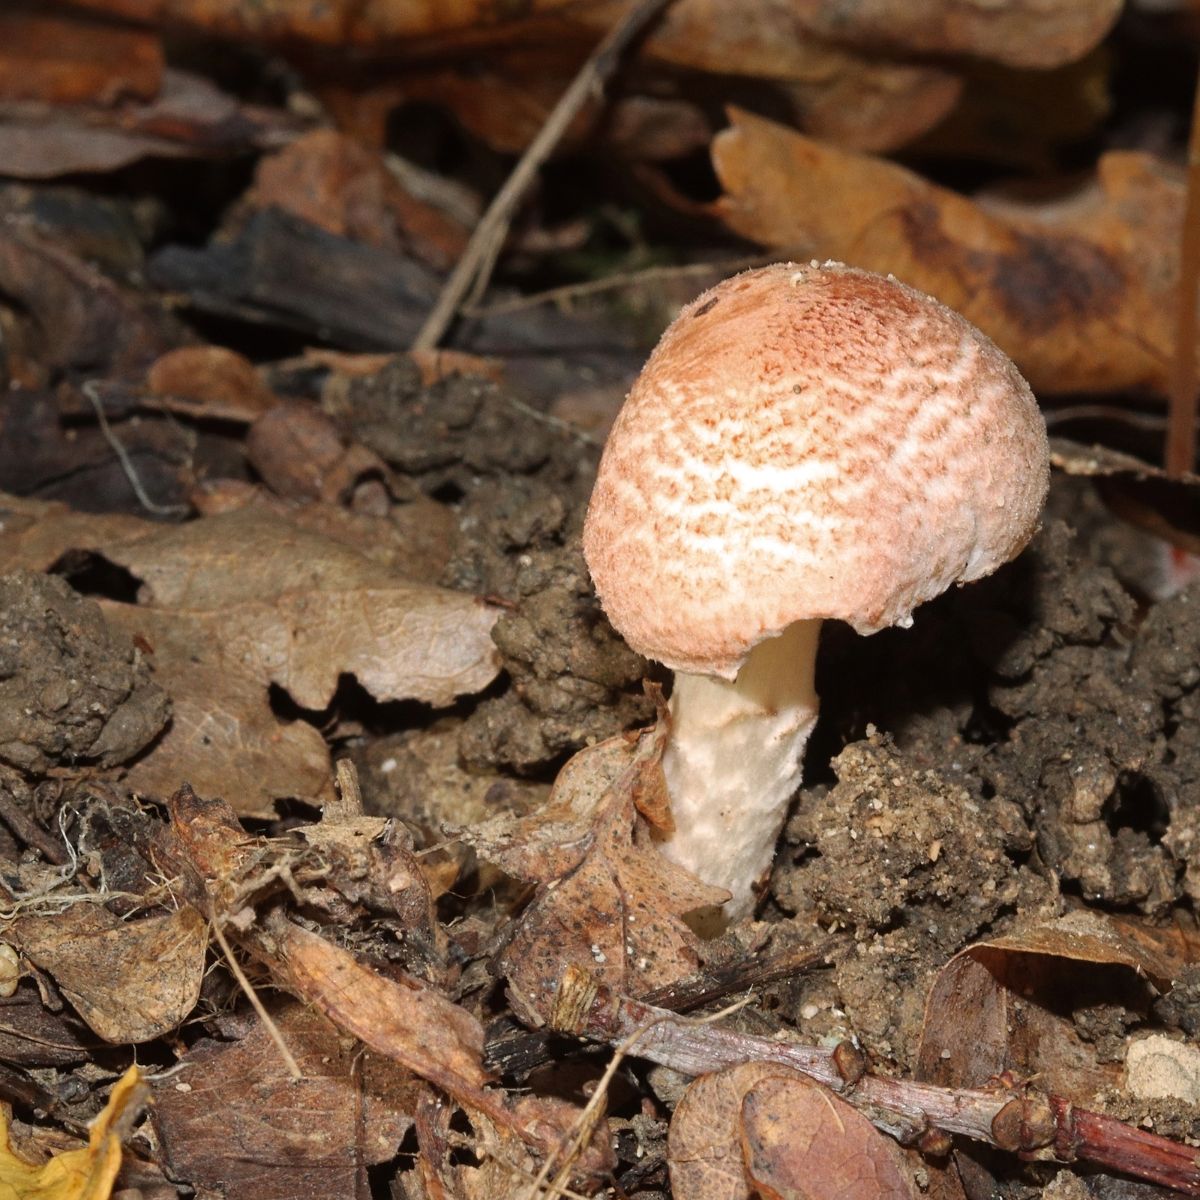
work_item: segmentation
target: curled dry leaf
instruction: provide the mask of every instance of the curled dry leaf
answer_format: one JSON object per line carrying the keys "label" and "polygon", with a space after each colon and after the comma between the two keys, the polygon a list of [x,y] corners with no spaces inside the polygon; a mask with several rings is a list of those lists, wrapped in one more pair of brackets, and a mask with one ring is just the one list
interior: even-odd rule
{"label": "curled dry leaf", "polygon": [[429,1081],[464,1104],[491,1109],[481,1090],[489,1078],[482,1065],[483,1028],[474,1017],[413,977],[386,978],[341,948],[277,915],[268,920],[266,932],[257,943],[258,952],[283,986],[374,1050]]}
{"label": "curled dry leaf", "polygon": [[389,468],[378,455],[359,443],[344,444],[332,420],[312,405],[299,401],[288,400],[280,403],[254,421],[247,435],[246,452],[251,465],[274,494],[287,499],[322,499],[334,502],[349,492],[363,476],[390,478]]}
{"label": "curled dry leaf", "polygon": [[894,164],[824,145],[774,122],[734,109],[730,127],[713,140],[713,161],[725,192],[716,209],[734,231],[768,246],[802,247],[804,256],[836,259],[894,276],[937,297],[983,329],[1012,357],[1037,391],[1058,392],[1166,386],[1174,338],[1173,317],[1178,278],[1177,239],[1183,212],[1184,186],[1179,171],[1143,153],[1112,152],[1101,158],[1095,179],[1075,194],[1052,203],[1022,204],[991,198],[973,200],[933,184]]}
{"label": "curled dry leaf", "polygon": [[[728,18],[700,12],[697,5],[675,5],[659,37],[647,39],[647,52],[666,66],[751,76],[810,133],[856,149],[881,151],[899,147],[931,128],[952,109],[962,89],[958,76],[943,67],[867,58],[795,32],[795,22],[784,7],[773,4],[749,19],[740,13],[736,33]],[[449,108],[472,133],[503,152],[517,153],[535,136],[582,63],[600,26],[570,27],[534,46],[496,47],[484,67],[448,68],[405,76],[403,99],[417,98]],[[708,129],[702,111],[678,103],[670,111],[657,107],[658,131],[645,127],[640,141],[630,139],[629,119],[635,114],[631,97],[605,116],[604,140],[630,158],[654,161],[659,140],[682,147]],[[595,113],[585,110],[568,131],[566,145],[579,141],[595,128]],[[362,121],[363,97],[330,96],[332,103]]]}
{"label": "curled dry leaf", "polygon": [[275,406],[278,400],[264,382],[253,364],[242,355],[221,346],[186,346],[169,351],[154,362],[147,373],[147,387],[164,409],[202,418],[251,422]]}
{"label": "curled dry leaf", "polygon": [[1006,1070],[1024,1078],[1036,1076],[1043,1088],[1084,1103],[1102,1088],[1120,1085],[1120,1066],[1099,1060],[1094,1040],[1085,1043],[1072,1020],[1072,1012],[1100,1005],[1142,1007],[1151,989],[1167,990],[1184,965],[1181,946],[1160,930],[1081,909],[1048,924],[970,947],[954,957],[941,971],[928,996],[918,1060],[918,1077],[947,1086],[980,1087]]}
{"label": "curled dry leaf", "polygon": [[700,1078],[688,1088],[672,1119],[669,1137],[669,1162],[673,1194],[693,1200],[750,1200],[753,1195],[781,1200],[836,1200],[849,1196],[861,1200],[916,1200],[919,1195],[903,1151],[857,1111],[824,1087],[787,1068],[765,1063],[750,1063]]}
{"label": "curled dry leaf", "polygon": [[1094,479],[1105,504],[1119,517],[1194,555],[1200,555],[1200,478],[1192,474],[1182,476],[1170,474],[1162,468],[1117,450],[1100,445],[1084,446],[1062,438],[1051,438],[1051,463],[1065,474]]}
{"label": "curled dry leaf", "polygon": [[81,902],[54,916],[19,917],[8,926],[4,936],[34,963],[51,975],[79,1014],[99,1037],[114,1044],[143,1043],[177,1028],[197,1002],[203,977],[208,935],[206,922],[195,909],[184,906],[164,916],[123,921],[98,905]]}
{"label": "curled dry leaf", "polygon": [[87,1147],[59,1153],[42,1164],[27,1163],[13,1153],[9,1133],[11,1111],[6,1104],[0,1111],[0,1188],[6,1200],[108,1200],[122,1165],[122,1145],[142,1111],[148,1090],[143,1082],[139,1068],[135,1066],[129,1068],[113,1088],[105,1108],[91,1125]]}
{"label": "curled dry leaf", "polygon": [[294,1003],[284,1003],[271,1014],[279,1033],[302,1071],[301,1079],[292,1078],[262,1023],[255,1019],[245,1036],[234,1042],[205,1039],[186,1049],[178,1068],[156,1085],[152,1116],[172,1178],[218,1191],[229,1200],[287,1200],[311,1194],[312,1173],[319,1172],[321,1195],[332,1198],[360,1196],[367,1190],[366,1167],[390,1159],[411,1124],[420,1084],[398,1064],[363,1050],[323,1016]]}
{"label": "curled dry leaf", "polygon": [[150,796],[167,796],[185,780],[206,796],[227,796],[240,814],[272,816],[276,798],[293,797],[320,804],[330,793],[329,751],[319,731],[304,721],[283,722],[272,712],[266,679],[225,642],[220,618],[106,602],[102,606],[108,623],[144,645],[156,679],[172,698],[172,722],[150,752],[129,766],[127,781],[131,787]]}
{"label": "curled dry leaf", "polygon": [[539,884],[537,895],[522,917],[498,964],[511,985],[515,1007],[528,1018],[546,1020],[551,1014],[558,984],[569,966],[583,967],[601,983],[625,994],[641,995],[693,972],[698,961],[698,943],[681,914],[726,900],[727,892],[703,883],[659,854],[636,808],[639,795],[656,795],[665,725],[661,724],[632,741],[622,735],[581,751],[563,769],[545,808],[527,818],[503,817],[461,834],[481,856],[517,876]]}

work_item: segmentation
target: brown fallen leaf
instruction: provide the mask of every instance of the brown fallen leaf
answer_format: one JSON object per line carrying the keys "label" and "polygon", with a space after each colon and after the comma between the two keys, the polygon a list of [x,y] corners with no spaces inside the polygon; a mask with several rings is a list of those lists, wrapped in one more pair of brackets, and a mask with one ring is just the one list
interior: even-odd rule
{"label": "brown fallen leaf", "polygon": [[253,185],[242,201],[253,210],[272,206],[282,208],[331,233],[371,245],[408,250],[440,270],[455,262],[465,246],[469,231],[450,214],[410,193],[384,163],[383,155],[332,129],[318,129],[306,134],[259,162]]}
{"label": "brown fallen leaf", "polygon": [[269,685],[282,686],[300,706],[320,711],[332,700],[342,674],[352,674],[378,699],[413,699],[440,706],[487,686],[498,671],[499,655],[489,635],[499,611],[474,597],[406,580],[349,544],[292,523],[282,511],[252,506],[175,527],[100,516],[91,518],[26,501],[4,501],[15,514],[0,533],[0,557],[44,571],[73,549],[100,555],[144,581],[139,604],[102,603],[106,620],[142,646],[158,682],[173,700],[173,721],[161,739],[130,768],[129,783],[151,795],[169,796],[185,779],[206,795],[227,795],[241,813],[268,815],[276,798],[293,796],[318,804],[329,795],[329,753],[318,729],[302,721],[283,721],[271,710]]}
{"label": "brown fallen leaf", "polygon": [[141,518],[119,513],[99,514],[77,512],[60,502],[0,493],[0,557],[7,570],[47,571],[69,550],[93,550],[108,541],[120,541],[148,535],[159,527]]}
{"label": "brown fallen leaf", "polygon": [[[160,303],[116,283],[50,239],[12,222],[0,223],[0,293],[28,313],[36,334],[36,354],[45,365],[58,369],[99,370],[106,367],[114,373],[139,372],[166,349],[184,339],[182,332]],[[8,159],[0,136],[0,160],[7,165]]]}
{"label": "brown fallen leaf", "polygon": [[1035,6],[1013,0],[964,5],[955,0],[929,0],[917,6],[902,0],[859,0],[850,8],[836,0],[800,0],[792,6],[805,28],[832,41],[869,50],[925,54],[966,54],[1020,67],[1046,68],[1073,61],[1095,46],[1110,29],[1122,9],[1122,0],[1048,0]]}
{"label": "brown fallen leaf", "polygon": [[318,729],[304,721],[282,721],[272,710],[266,683],[260,671],[250,668],[224,640],[219,617],[207,621],[204,616],[106,602],[103,606],[108,623],[150,648],[145,658],[153,665],[155,677],[172,698],[172,721],[150,752],[129,766],[127,784],[147,796],[167,797],[185,780],[206,796],[227,796],[240,814],[266,817],[275,813],[274,800],[291,797],[320,805],[331,793],[329,750]]}
{"label": "brown fallen leaf", "polygon": [[1065,474],[1093,479],[1105,504],[1116,516],[1170,545],[1193,555],[1200,555],[1200,477],[1193,474],[1180,476],[1125,453],[1102,445],[1081,445],[1063,438],[1051,438],[1051,463]]}
{"label": "brown fallen leaf", "polygon": [[1039,1085],[1085,1104],[1101,1088],[1120,1085],[1121,1066],[1100,1060],[1095,1045],[1081,1040],[1071,1010],[1099,1004],[1122,1004],[1138,1009],[1154,989],[1167,990],[1185,962],[1172,942],[1148,928],[1082,909],[1050,923],[970,947],[954,957],[941,971],[928,996],[918,1060],[918,1078],[955,1087],[981,1086],[1008,1070],[1019,1078],[1039,1077]]}
{"label": "brown fallen leaf", "polygon": [[499,658],[489,633],[500,611],[466,594],[409,583],[349,547],[297,527],[271,512],[246,509],[170,528],[129,543],[106,545],[100,552],[144,582],[139,607],[177,611],[181,618],[206,629],[256,677],[284,688],[300,706],[320,710],[330,702],[342,673],[352,674],[378,700],[413,699],[440,706],[488,686],[499,670]]}
{"label": "brown fallen leaf", "polygon": [[19,917],[8,925],[4,936],[35,964],[52,976],[78,1013],[98,1036],[113,1044],[143,1043],[177,1028],[196,1004],[202,983],[208,939],[207,922],[192,908],[184,906],[166,915],[123,921],[98,905],[80,902],[55,915]]}
{"label": "brown fallen leaf", "polygon": [[346,495],[364,475],[391,480],[391,472],[379,456],[359,443],[345,444],[331,419],[311,404],[291,400],[281,402],[255,420],[247,434],[246,447],[247,458],[263,481],[276,495],[289,499],[320,499],[334,502]]}
{"label": "brown fallen leaf", "polygon": [[271,1018],[302,1071],[301,1079],[291,1077],[260,1020],[254,1019],[245,1035],[235,1041],[202,1040],[187,1049],[175,1070],[156,1084],[152,1117],[172,1178],[218,1191],[229,1200],[286,1200],[311,1195],[314,1179],[319,1179],[320,1196],[333,1200],[355,1200],[367,1187],[367,1167],[390,1159],[412,1123],[420,1084],[396,1063],[363,1051],[324,1017],[293,1002],[276,1005]]}
{"label": "brown fallen leaf", "polygon": [[742,1101],[742,1140],[747,1177],[761,1196],[775,1200],[838,1200],[849,1195],[861,1200],[917,1200],[926,1189],[917,1187],[910,1165],[898,1144],[875,1129],[865,1116],[827,1090],[798,1075],[791,1078],[772,1077],[761,1081],[749,1090]]}
{"label": "brown fallen leaf", "polygon": [[125,98],[151,99],[160,88],[164,62],[160,39],[152,33],[88,20],[27,12],[0,13],[0,100],[40,100],[61,103],[92,102],[106,106]]}
{"label": "brown fallen leaf", "polygon": [[202,76],[167,67],[157,94],[147,101],[128,100],[113,106],[51,104],[27,101],[0,102],[0,174],[35,181],[73,173],[111,171],[148,157],[205,157],[273,147],[289,140],[305,127],[305,122],[283,111],[244,105]]}
{"label": "brown fallen leaf", "polygon": [[60,1152],[42,1165],[27,1163],[13,1153],[10,1138],[11,1111],[7,1105],[0,1106],[0,1193],[8,1200],[108,1200],[122,1165],[122,1144],[142,1111],[147,1093],[139,1068],[133,1065],[115,1085],[105,1107],[91,1127],[87,1147]]}
{"label": "brown fallen leaf", "polygon": [[1052,203],[1019,204],[994,197],[971,199],[934,185],[898,165],[827,146],[768,120],[733,109],[730,127],[713,139],[713,161],[725,192],[715,209],[736,232],[768,246],[803,247],[804,256],[836,259],[896,276],[965,314],[1011,355],[1037,391],[1062,392],[1166,387],[1174,339],[1173,316],[1178,276],[1176,240],[1183,209],[1183,182],[1178,170],[1143,153],[1112,152],[1101,158],[1095,179],[1069,197]]}
{"label": "brown fallen leaf", "polygon": [[528,1019],[547,1020],[554,1006],[557,985],[569,965],[583,966],[601,983],[625,994],[641,995],[693,972],[699,959],[697,939],[681,915],[727,899],[725,890],[705,885],[661,855],[652,843],[647,826],[639,820],[635,805],[638,794],[656,795],[653,777],[661,773],[660,760],[666,725],[658,725],[635,741],[619,736],[579,752],[562,770],[545,809],[526,818],[503,817],[460,834],[486,859],[510,873],[539,884],[537,895],[523,914],[497,965],[509,980],[515,1008]]}
{"label": "brown fallen leaf", "polygon": [[[269,968],[279,983],[380,1054],[389,1057],[436,1086],[462,1106],[490,1155],[502,1161],[505,1173],[526,1181],[537,1169],[537,1160],[560,1155],[580,1117],[579,1110],[562,1100],[532,1096],[508,1096],[484,1087],[489,1078],[482,1065],[483,1029],[475,1018],[411,976],[384,977],[346,951],[288,921],[281,912],[274,912],[245,944]],[[601,1123],[580,1149],[571,1167],[571,1177],[596,1183],[612,1169],[613,1157],[605,1126]],[[492,1170],[482,1172],[485,1181],[495,1178]]]}
{"label": "brown fallen leaf", "polygon": [[482,1065],[483,1028],[475,1018],[430,987],[407,975],[397,980],[382,976],[347,951],[287,920],[282,914],[274,914],[255,943],[280,983],[366,1045],[432,1083],[462,1103],[487,1110],[501,1108],[501,1096],[490,1097],[482,1090],[489,1077]]}
{"label": "brown fallen leaf", "polygon": [[[751,1200],[752,1195],[773,1200],[836,1200],[845,1196],[863,1200],[916,1200],[919,1195],[906,1154],[894,1141],[880,1133],[862,1114],[816,1082],[776,1064],[750,1063],[702,1077],[690,1086],[673,1114],[669,1136],[669,1164],[673,1193],[693,1200]],[[947,1176],[947,1171],[924,1166],[926,1190],[931,1185],[927,1175]],[[952,1192],[936,1187],[938,1196],[963,1195],[959,1186]]]}
{"label": "brown fallen leaf", "polygon": [[146,383],[152,395],[162,401],[162,408],[194,417],[251,422],[275,406],[279,401],[263,381],[253,364],[242,355],[221,346],[184,346],[168,352],[153,363],[147,372]]}

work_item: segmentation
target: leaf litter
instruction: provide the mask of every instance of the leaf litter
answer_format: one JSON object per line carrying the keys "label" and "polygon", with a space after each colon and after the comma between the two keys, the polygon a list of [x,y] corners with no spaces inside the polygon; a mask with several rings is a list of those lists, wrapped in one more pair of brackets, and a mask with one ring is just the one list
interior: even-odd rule
{"label": "leaf litter", "polygon": [[[934,6],[753,3],[732,22],[725,6],[682,0],[668,8],[608,101],[580,107],[500,263],[507,286],[559,280],[607,228],[639,263],[673,221],[672,246],[725,237],[893,272],[963,310],[1012,354],[1043,396],[1075,392],[1044,532],[1030,552],[988,583],[930,605],[909,634],[827,631],[820,668],[823,720],[758,920],[707,941],[693,927],[718,896],[660,857],[654,840],[669,824],[649,666],[620,643],[595,603],[577,544],[599,440],[655,326],[694,291],[697,274],[630,274],[619,290],[636,317],[587,293],[460,319],[447,350],[403,355],[496,183],[495,162],[535,140],[598,37],[632,4],[431,9],[93,1],[11,16],[0,62],[0,154],[7,176],[70,181],[0,193],[0,371],[10,391],[0,414],[4,652],[0,657],[0,880],[14,991],[0,1001],[0,1093],[18,1108],[12,1143],[56,1154],[43,1169],[11,1164],[18,1196],[36,1170],[84,1181],[51,1195],[109,1195],[125,1139],[124,1182],[157,1195],[358,1195],[380,1185],[407,1199],[588,1193],[650,1197],[1074,1195],[1113,1180],[1059,1166],[1077,1159],[1196,1194],[1197,872],[1196,616],[1181,557],[1195,542],[1194,479],[1158,473],[1144,431],[1172,375],[1184,182],[1172,136],[1113,131],[1131,112],[1108,67],[1139,53],[1116,4]],[[581,207],[561,168],[602,153],[647,225]],[[1027,192],[975,185],[968,161],[1018,165]],[[1071,116],[1027,130],[1033,71]],[[134,1049],[153,1073],[154,1115],[135,1129],[142,1085],[119,1077]],[[1082,185],[1063,169],[1072,137],[1096,150]],[[1088,447],[1098,408],[1117,444]],[[720,196],[695,184],[709,151]],[[204,46],[237,47],[219,71]]]}

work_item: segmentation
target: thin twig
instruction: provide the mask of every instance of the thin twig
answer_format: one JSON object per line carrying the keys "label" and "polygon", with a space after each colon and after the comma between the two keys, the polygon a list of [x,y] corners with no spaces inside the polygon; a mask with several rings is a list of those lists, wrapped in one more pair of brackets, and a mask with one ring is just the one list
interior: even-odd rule
{"label": "thin twig", "polygon": [[1186,190],[1180,251],[1179,276],[1174,350],[1169,380],[1169,420],[1165,452],[1165,466],[1168,474],[1179,477],[1191,472],[1195,462],[1197,391],[1196,335],[1197,331],[1197,293],[1200,282],[1200,74],[1198,72],[1189,142]]}
{"label": "thin twig", "polygon": [[556,105],[475,228],[464,251],[412,345],[412,350],[431,349],[439,344],[463,300],[478,277],[486,278],[505,238],[512,219],[543,163],[547,160],[584,104],[590,99],[599,97],[626,49],[674,0],[642,0],[631,7],[599,44]]}
{"label": "thin twig", "polygon": [[657,282],[684,279],[711,274],[724,275],[776,262],[789,256],[785,248],[771,253],[686,264],[661,265],[609,275],[602,278],[581,281],[480,306],[464,305],[463,314],[475,318],[501,316],[547,304],[561,303],[621,289],[630,289]]}
{"label": "thin twig", "polygon": [[89,380],[83,384],[81,390],[94,409],[102,435],[113,451],[139,503],[148,511],[156,515],[171,516],[185,515],[189,510],[186,506],[160,505],[151,499],[142,484],[135,467],[126,449],[110,426],[97,390],[97,381]]}
{"label": "thin twig", "polygon": [[224,956],[226,963],[239,986],[247,997],[280,1055],[289,1073],[295,1081],[302,1079],[303,1073],[287,1045],[278,1027],[264,1006],[257,992],[239,965],[215,915],[210,918],[210,924],[214,937]]}
{"label": "thin twig", "polygon": [[0,788],[0,818],[25,845],[39,852],[47,861],[56,866],[63,866],[70,860],[65,847],[38,823],[36,819],[21,806],[11,792],[4,788]]}

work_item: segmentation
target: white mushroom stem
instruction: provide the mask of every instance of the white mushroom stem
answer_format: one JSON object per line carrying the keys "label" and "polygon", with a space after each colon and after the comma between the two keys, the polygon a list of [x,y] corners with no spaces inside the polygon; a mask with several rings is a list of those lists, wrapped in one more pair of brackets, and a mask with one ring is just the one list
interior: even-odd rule
{"label": "white mushroom stem", "polygon": [[734,681],[711,676],[676,673],[670,707],[672,730],[662,759],[676,830],[660,844],[665,855],[706,882],[728,889],[733,896],[721,910],[725,922],[740,919],[753,910],[759,883],[769,869],[790,802],[800,783],[804,748],[817,719],[818,701],[813,680],[821,620],[802,620],[789,625],[781,635],[755,645]]}

